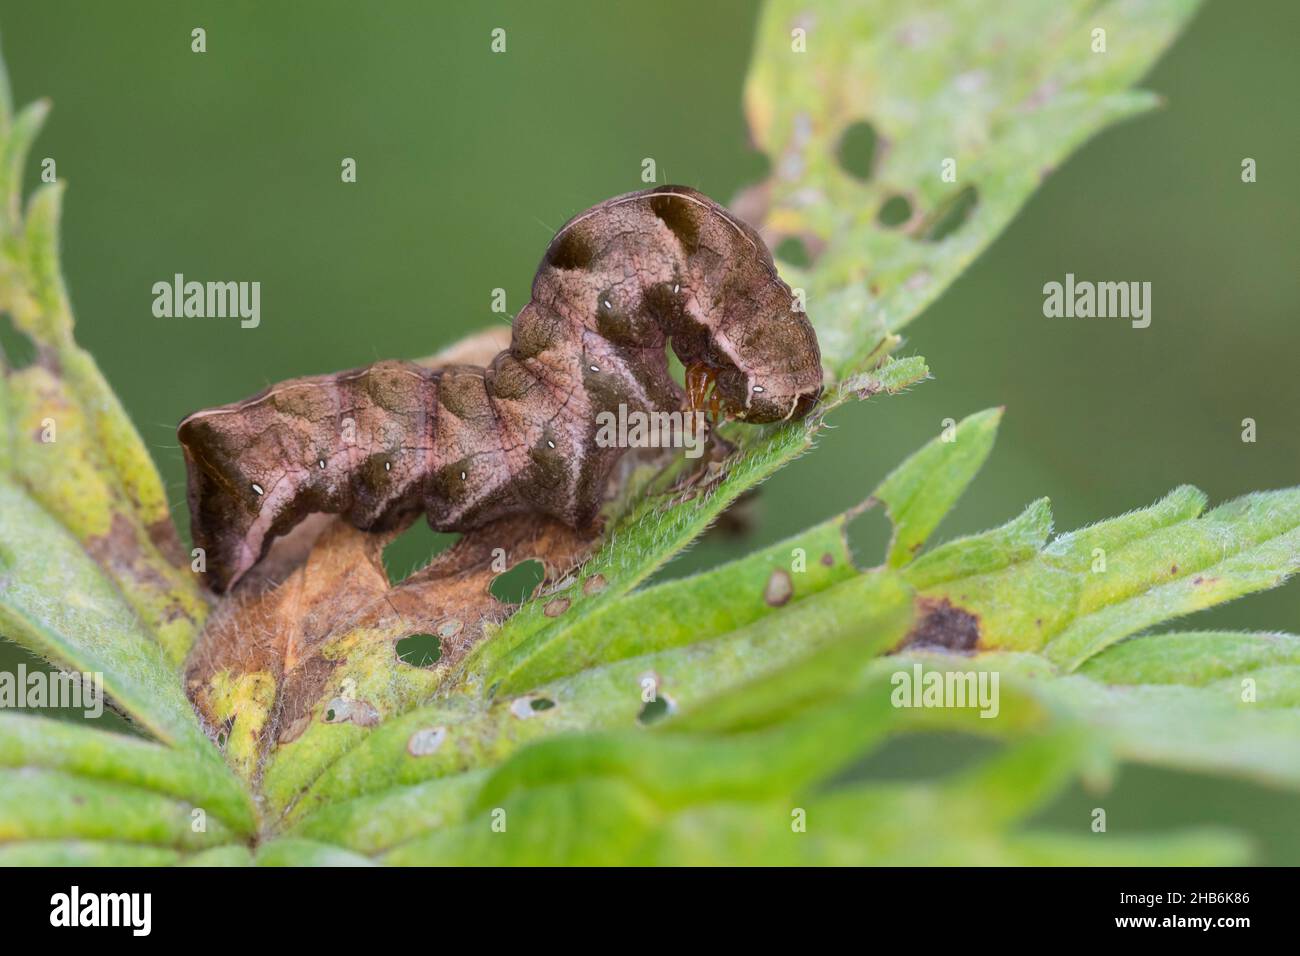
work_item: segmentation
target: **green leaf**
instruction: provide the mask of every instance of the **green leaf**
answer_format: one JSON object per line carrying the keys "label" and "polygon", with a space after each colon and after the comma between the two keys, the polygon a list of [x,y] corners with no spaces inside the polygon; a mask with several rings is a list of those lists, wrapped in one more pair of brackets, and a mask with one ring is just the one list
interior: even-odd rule
{"label": "green leaf", "polygon": [[[21,165],[47,107],[40,104],[25,111],[0,136],[2,191],[8,213],[0,226],[0,305],[37,347],[37,360],[25,369],[9,369],[0,358],[0,481],[4,487],[6,522],[0,526],[0,555],[22,567],[41,558],[31,550],[54,521],[70,532],[82,551],[62,581],[44,580],[47,595],[55,595],[58,584],[86,582],[97,564],[118,592],[113,605],[125,604],[139,621],[131,626],[142,638],[157,644],[174,675],[207,613],[195,576],[184,561],[159,475],[139,436],[91,358],[74,342],[72,314],[59,263],[59,224],[62,184],[42,185],[29,202],[25,218],[19,218]],[[0,618],[8,636],[43,654],[98,641],[97,635],[76,630],[57,632],[74,621],[42,619],[30,600],[22,607],[13,603],[26,595],[25,582],[0,581]]]}
{"label": "green leaf", "polygon": [[1139,838],[1108,836],[1103,844],[1094,837],[1051,834],[1034,834],[1010,837],[1008,863],[1025,867],[1056,866],[1067,860],[1070,866],[1150,867],[1241,866],[1251,862],[1253,849],[1248,838],[1222,828],[1202,827],[1168,836],[1147,836]]}
{"label": "green leaf", "polygon": [[[494,812],[478,812],[464,823],[425,834],[392,849],[379,859],[387,865],[497,866],[576,865],[595,866],[624,865],[633,861],[636,848],[659,817],[653,802],[624,781],[596,779],[536,788],[520,795],[509,808],[493,808]],[[493,829],[503,823],[505,831]]]}
{"label": "green leaf", "polygon": [[251,851],[243,845],[228,845],[215,847],[192,854],[179,861],[181,865],[187,866],[222,867],[235,867],[252,865],[254,857]]}
{"label": "green leaf", "polygon": [[368,859],[341,849],[336,846],[304,840],[284,838],[265,844],[258,849],[254,861],[259,866],[290,867],[319,866],[367,866],[372,864]]}
{"label": "green leaf", "polygon": [[[823,591],[820,600],[797,601],[726,635],[658,651],[651,645],[640,656],[598,667],[534,688],[527,694],[485,702],[462,694],[383,723],[364,737],[348,737],[354,744],[305,787],[297,775],[281,777],[268,771],[262,789],[274,809],[294,803],[289,820],[303,819],[320,805],[496,763],[529,741],[564,731],[643,726],[647,712],[647,689],[672,712],[765,673],[773,673],[812,650],[841,639],[872,640],[871,648],[898,641],[910,620],[910,591],[896,579],[881,575],[859,575]],[[534,701],[548,702],[550,707],[534,709]]]}
{"label": "green leaf", "polygon": [[912,455],[885,478],[872,496],[885,505],[894,527],[886,563],[892,567],[899,567],[911,561],[981,468],[992,448],[1002,413],[1001,408],[987,410],[968,417]]}
{"label": "green leaf", "polygon": [[926,589],[945,582],[993,572],[1032,558],[1040,552],[1050,536],[1052,525],[1052,514],[1049,499],[1041,498],[1029,505],[1021,515],[1000,527],[986,532],[949,541],[923,554],[906,567],[906,578],[916,589]]}
{"label": "green leaf", "polygon": [[[1006,0],[995,10],[930,1],[902,4],[886,0],[827,0],[812,7],[798,0],[775,0],[764,7],[744,98],[754,141],[772,160],[775,174],[764,185],[767,239],[774,248],[786,237],[799,238],[816,257],[808,270],[780,263],[790,285],[804,288],[826,366],[837,375],[849,375],[882,338],[899,330],[931,303],[1003,229],[1046,176],[1086,140],[1109,125],[1155,106],[1154,94],[1128,91],[1196,10],[1195,0],[1095,4],[1089,0],[1066,0],[1045,7],[1037,0]],[[876,146],[863,171],[840,159],[846,133],[863,132],[860,123],[867,123]],[[879,211],[897,197],[905,197],[910,213],[898,227],[880,224]],[[1114,41],[1105,56],[1090,53],[1090,30],[1102,20]],[[955,182],[944,181],[942,162],[955,160]],[[806,52],[797,51],[793,30],[805,30]]]}
{"label": "green leaf", "polygon": [[1129,758],[1167,766],[1233,774],[1271,784],[1300,788],[1300,638],[1291,635],[1220,632],[1194,632],[1142,635],[1114,645],[1084,663],[1076,675],[1051,686],[1053,692],[1108,737],[1115,749]]}
{"label": "green leaf", "polygon": [[1248,495],[1201,515],[1206,496],[1186,485],[1150,507],[1059,537],[1033,554],[1027,551],[1046,525],[1045,506],[1035,505],[1018,521],[992,534],[951,543],[906,571],[928,608],[962,615],[976,629],[980,649],[1043,651],[1051,662],[1069,671],[1110,645],[1158,623],[1282,583],[1300,567],[1300,489]]}
{"label": "green leaf", "polygon": [[934,783],[860,782],[807,787],[907,722],[889,703],[888,682],[874,677],[825,704],[813,701],[793,718],[754,733],[590,734],[541,742],[525,749],[488,777],[476,799],[445,815],[436,829],[380,848],[383,863],[420,865],[609,864],[710,865],[723,861],[741,865],[840,864],[943,865],[1057,863],[1082,859],[1095,864],[1135,863],[1144,858],[1175,864],[1241,863],[1249,848],[1233,834],[1193,831],[1158,837],[1108,837],[1103,845],[1092,836],[1014,829],[1096,758],[1094,743],[1074,724],[1024,737],[974,769]]}
{"label": "green leaf", "polygon": [[0,845],[0,867],[97,867],[164,866],[175,864],[183,858],[179,851],[163,847],[110,841],[58,839],[54,840],[38,840]]}
{"label": "green leaf", "polygon": [[665,732],[697,731],[731,733],[771,726],[812,705],[842,696],[858,682],[864,664],[897,644],[912,622],[912,591],[898,577],[885,573],[869,573],[833,588],[812,604],[837,624],[829,640],[807,641],[801,654],[778,668],[771,668],[734,688],[717,687],[705,703],[683,707],[682,716],[664,725]]}
{"label": "green leaf", "polygon": [[12,483],[0,478],[0,512],[6,516],[0,535],[0,627],[5,635],[75,673],[103,674],[104,688],[113,703],[162,741],[200,748],[208,746],[177,677],[162,648],[138,627],[138,619],[117,590],[69,532]]}
{"label": "green leaf", "polygon": [[307,816],[290,831],[293,836],[338,844],[359,853],[373,855],[432,832],[463,823],[471,804],[489,773],[487,769],[469,771],[408,786],[395,787],[370,795],[333,803]]}
{"label": "green leaf", "polygon": [[735,630],[784,605],[820,591],[857,573],[844,534],[849,515],[842,515],[793,537],[713,570],[635,592],[614,604],[607,604],[566,628],[563,641],[545,641],[541,636],[516,650],[514,656],[522,662],[516,671],[501,669],[496,694],[520,693],[541,684],[592,667],[659,650],[686,645]]}
{"label": "green leaf", "polygon": [[1082,675],[1111,685],[1166,684],[1206,687],[1261,673],[1290,677],[1289,683],[1272,687],[1258,701],[1267,707],[1285,702],[1287,706],[1300,706],[1291,695],[1300,683],[1300,637],[1280,633],[1189,632],[1150,635],[1124,641],[1085,662],[1078,671]]}
{"label": "green leaf", "polygon": [[257,827],[250,796],[211,750],[165,747],[146,740],[51,719],[12,713],[0,713],[0,768],[37,768],[94,780],[125,785],[186,802],[201,809],[236,833],[251,834]]}
{"label": "green leaf", "polygon": [[1188,518],[1126,542],[1107,555],[1107,572],[1084,578],[1079,595],[1079,617],[1052,639],[1046,652],[1053,661],[1072,670],[1104,648],[1148,626],[1250,593],[1278,586],[1300,567],[1300,488],[1296,489],[1247,495],[1224,504],[1198,519]]}
{"label": "green leaf", "polygon": [[[21,184],[27,156],[32,144],[39,133],[49,112],[50,104],[48,100],[40,100],[27,106],[10,122],[11,105],[4,106],[4,122],[0,130],[0,208],[0,236],[8,237],[16,232],[20,224]],[[7,98],[8,91],[7,76],[0,63],[0,74]]]}
{"label": "green leaf", "polygon": [[1178,685],[1111,686],[1076,675],[1052,683],[1047,689],[1052,698],[1084,719],[1120,756],[1130,760],[1172,768],[1240,777],[1265,784],[1300,789],[1300,707],[1296,706],[1294,674],[1289,679],[1287,706],[1243,703],[1240,687],[1190,687]]}
{"label": "green leaf", "polygon": [[194,806],[139,788],[115,782],[94,780],[64,772],[27,767],[19,769],[0,768],[0,843],[22,840],[63,839],[117,840],[185,849],[229,841],[231,834],[218,820],[208,820],[206,832],[196,832],[192,827]]}
{"label": "green leaf", "polygon": [[256,832],[254,804],[209,743],[181,687],[179,667],[208,609],[182,556],[161,481],[146,448],[93,361],[74,341],[72,313],[59,262],[60,184],[41,186],[22,212],[22,166],[49,108],[43,100],[12,116],[7,79],[0,64],[0,306],[35,346],[36,359],[25,368],[10,368],[0,355],[0,596],[0,633],[81,678],[84,691],[105,691],[110,705],[135,721],[162,744],[35,717],[0,713],[0,859],[7,863],[114,865],[171,863],[185,854]]}

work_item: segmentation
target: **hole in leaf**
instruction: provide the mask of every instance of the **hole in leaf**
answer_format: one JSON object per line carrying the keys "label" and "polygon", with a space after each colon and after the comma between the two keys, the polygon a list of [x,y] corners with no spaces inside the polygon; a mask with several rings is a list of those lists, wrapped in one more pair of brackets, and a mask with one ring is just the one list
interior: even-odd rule
{"label": "hole in leaf", "polygon": [[417,667],[428,667],[440,660],[441,656],[441,642],[437,635],[426,633],[420,633],[403,638],[396,643],[396,650],[398,658],[405,663]]}
{"label": "hole in leaf", "polygon": [[490,593],[499,600],[506,603],[520,603],[529,597],[545,577],[545,569],[541,562],[535,559],[529,559],[496,576],[490,586]]}
{"label": "hole in leaf", "polygon": [[233,716],[224,721],[221,726],[217,728],[216,741],[219,748],[224,749],[230,740],[236,718]]}
{"label": "hole in leaf", "polygon": [[774,251],[775,258],[800,268],[809,268],[813,263],[813,258],[804,240],[796,236],[787,236],[777,245]]}
{"label": "hole in leaf", "polygon": [[334,709],[330,708],[326,710],[325,719],[328,722],[333,722],[335,719],[335,713]]}
{"label": "hole in leaf", "polygon": [[905,196],[896,194],[888,199],[881,207],[876,218],[879,224],[891,228],[899,226],[909,221],[912,216],[912,204]]}
{"label": "hole in leaf", "polygon": [[515,718],[523,720],[530,719],[539,714],[551,710],[557,706],[555,700],[542,696],[525,696],[517,698],[510,704],[509,711]]}
{"label": "hole in leaf", "polygon": [[636,720],[643,725],[649,725],[658,721],[667,716],[671,711],[671,705],[669,700],[666,696],[661,694],[653,700],[645,702]]}
{"label": "hole in leaf", "polygon": [[940,203],[930,214],[920,237],[923,241],[938,242],[957,230],[969,217],[978,203],[978,193],[975,187],[968,185]]}
{"label": "hole in leaf", "polygon": [[402,581],[415,571],[425,566],[440,553],[449,548],[459,540],[460,534],[434,532],[425,521],[418,521],[399,535],[384,549],[383,560],[386,573],[394,584]]}
{"label": "hole in leaf", "polygon": [[841,136],[837,150],[839,163],[846,173],[863,182],[869,181],[873,175],[878,145],[878,137],[873,125],[865,121],[857,121],[847,127]]}
{"label": "hole in leaf", "polygon": [[0,316],[0,355],[9,369],[16,370],[27,367],[35,361],[37,354],[36,346],[28,337],[17,329],[9,316]]}

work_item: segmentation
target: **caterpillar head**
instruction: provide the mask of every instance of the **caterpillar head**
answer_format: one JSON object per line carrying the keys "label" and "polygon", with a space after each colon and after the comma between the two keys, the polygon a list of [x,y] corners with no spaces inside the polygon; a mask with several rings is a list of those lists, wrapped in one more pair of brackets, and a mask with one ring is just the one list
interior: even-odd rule
{"label": "caterpillar head", "polygon": [[714,392],[722,409],[729,417],[748,423],[758,424],[800,419],[810,411],[822,392],[823,378],[817,339],[805,314],[791,310],[760,323],[746,324],[739,336],[731,340],[722,351],[728,358],[716,372]]}

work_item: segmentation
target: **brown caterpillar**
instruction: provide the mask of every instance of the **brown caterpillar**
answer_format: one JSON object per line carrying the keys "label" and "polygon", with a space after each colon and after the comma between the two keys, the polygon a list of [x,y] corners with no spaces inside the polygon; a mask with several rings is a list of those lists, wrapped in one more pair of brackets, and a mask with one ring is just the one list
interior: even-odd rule
{"label": "brown caterpillar", "polygon": [[668,342],[687,369],[690,408],[701,408],[711,383],[713,409],[753,424],[802,417],[814,405],[823,384],[816,334],[755,231],[704,195],[686,187],[666,186],[612,198],[571,219],[552,240],[532,284],[531,300],[514,319],[512,344],[484,368],[461,365],[432,370],[413,363],[388,361],[351,371],[281,382],[242,402],[192,413],[177,428],[187,467],[193,542],[205,551],[208,583],[218,593],[231,586],[265,555],[272,541],[315,512],[337,514],[360,530],[387,531],[421,510],[436,531],[466,531],[506,515],[534,511],[582,528],[595,520],[612,466],[626,449],[598,446],[596,418],[601,411],[681,409],[689,396],[670,375],[665,347]]}

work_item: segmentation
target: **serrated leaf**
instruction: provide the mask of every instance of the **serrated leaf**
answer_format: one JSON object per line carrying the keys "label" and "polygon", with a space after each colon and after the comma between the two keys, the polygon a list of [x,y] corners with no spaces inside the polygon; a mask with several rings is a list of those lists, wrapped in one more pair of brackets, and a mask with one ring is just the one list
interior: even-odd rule
{"label": "serrated leaf", "polygon": [[[302,819],[322,804],[494,763],[533,739],[562,732],[607,727],[638,727],[645,721],[647,687],[673,711],[780,667],[828,643],[844,639],[896,642],[910,621],[910,592],[898,581],[882,575],[861,575],[821,592],[822,600],[797,601],[736,631],[707,640],[656,652],[652,644],[640,656],[598,667],[533,689],[528,694],[486,702],[461,694],[375,727],[366,738],[352,737],[353,745],[313,781],[291,771],[268,770],[262,788],[273,808],[297,801],[290,819]],[[533,701],[544,701],[551,706],[535,710]]]}
{"label": "serrated leaf", "polygon": [[[875,678],[830,704],[812,704],[803,715],[758,733],[652,735],[648,740],[608,734],[558,738],[527,748],[490,776],[475,800],[455,811],[434,831],[405,840],[380,855],[384,863],[425,865],[576,864],[710,865],[723,861],[744,865],[944,865],[1052,863],[1083,859],[1093,863],[1134,863],[1143,855],[1172,864],[1240,863],[1247,857],[1247,844],[1232,834],[1194,831],[1159,837],[1117,837],[1101,848],[1086,838],[1050,832],[1007,832],[1094,759],[1094,746],[1075,726],[1026,738],[978,767],[933,784],[869,781],[798,792],[890,728],[905,724],[902,712],[888,705],[888,682]],[[828,736],[828,729],[850,713],[859,720]],[[838,751],[829,755],[821,745],[829,741]],[[756,757],[765,748],[771,761]]]}
{"label": "serrated leaf", "polygon": [[983,465],[993,445],[1003,409],[989,409],[963,419],[904,461],[881,482],[872,497],[885,505],[894,528],[886,560],[890,567],[899,567],[913,560],[932,532],[960,497]]}
{"label": "serrated leaf", "polygon": [[[0,178],[0,236],[8,237],[15,233],[21,222],[21,183],[27,156],[32,144],[39,133],[49,112],[50,104],[48,100],[41,100],[24,107],[15,118],[9,121],[11,107],[5,106],[5,121],[0,131]],[[7,97],[7,75],[3,81]],[[0,74],[5,73],[0,63]]]}
{"label": "serrated leaf", "polygon": [[928,551],[910,563],[905,570],[906,579],[920,591],[947,581],[994,572],[1034,557],[1046,543],[1052,530],[1052,515],[1049,499],[1040,498],[1028,506],[1022,514],[999,528],[947,542]]}
{"label": "serrated leaf", "polygon": [[[898,331],[936,298],[1002,230],[1050,171],[1098,130],[1156,105],[1152,94],[1128,91],[1194,12],[1196,0],[1156,0],[1098,5],[1082,0],[1043,5],[1035,0],[1010,0],[993,10],[934,1],[900,4],[884,0],[834,0],[811,5],[794,0],[767,3],[758,27],[754,60],[745,89],[746,112],[755,142],[771,158],[775,173],[762,187],[766,237],[774,248],[786,237],[801,240],[815,258],[810,269],[781,264],[791,286],[804,287],[827,367],[837,375],[848,375],[881,338]],[[876,145],[867,170],[850,171],[839,159],[846,131],[869,122]],[[877,221],[883,206],[894,197],[905,197],[909,207],[903,224],[891,227]],[[1090,50],[1090,32],[1100,22],[1120,41],[1100,56]],[[945,181],[943,162],[954,161],[952,181]],[[962,222],[959,206],[975,199]],[[802,52],[795,31],[804,31]]]}
{"label": "serrated leaf", "polygon": [[711,638],[746,625],[778,608],[857,574],[843,533],[850,516],[844,514],[798,535],[713,570],[632,593],[619,602],[602,607],[563,630],[564,640],[522,645],[515,656],[522,662],[516,670],[498,669],[497,695],[515,694],[588,668]]}
{"label": "serrated leaf", "polygon": [[[63,282],[58,255],[61,184],[42,185],[29,202],[25,218],[18,220],[20,169],[3,195],[12,215],[0,251],[0,305],[38,348],[35,363],[23,369],[9,369],[0,362],[0,471],[10,497],[20,493],[74,536],[84,553],[78,564],[98,563],[140,621],[134,628],[160,645],[171,668],[180,664],[208,610],[193,574],[185,564],[158,473],[139,436],[91,358],[73,341],[71,309]],[[0,552],[23,555],[45,520],[22,523],[33,508],[13,509],[0,529]],[[18,138],[35,134],[35,121],[19,118],[0,143],[0,150],[20,162],[28,146]],[[49,645],[23,630],[5,635],[28,643],[39,653],[49,653]],[[60,642],[69,646],[94,636],[71,632],[59,635]],[[0,581],[0,604],[8,603],[9,585]],[[43,115],[39,109],[21,117]],[[37,627],[52,630],[38,619]]]}
{"label": "serrated leaf", "polygon": [[[1009,555],[999,538],[1021,531],[1011,526],[993,539],[983,536],[952,543],[935,559],[919,561],[920,600],[948,615],[960,614],[982,650],[1041,650],[1054,663],[1070,671],[1107,646],[1158,623],[1281,583],[1300,567],[1300,489],[1252,494],[1200,515],[1206,497],[1196,489],[1185,485],[1150,507],[1061,536],[1030,557],[1021,549],[1019,559],[993,570],[989,560],[1001,561]],[[947,576],[964,563],[970,572],[954,577]],[[996,545],[994,555],[984,554],[991,542]],[[1042,518],[1038,518],[1031,534],[1039,533]]]}
{"label": "serrated leaf", "polygon": [[[1181,673],[1166,669],[1167,683],[1105,682],[1083,674],[1092,666],[1101,668],[1112,647],[1075,674],[1065,674],[1038,653],[990,652],[959,658],[961,671],[998,673],[1002,685],[1032,696],[1044,707],[1086,727],[1098,745],[1108,748],[1115,758],[1169,768],[1240,777],[1277,786],[1300,788],[1300,708],[1291,702],[1275,701],[1273,705],[1243,700],[1240,678],[1231,677],[1194,687],[1199,670],[1195,659]],[[911,651],[877,663],[875,674],[920,664],[928,670],[952,667],[953,657],[940,653],[920,654]],[[956,715],[958,711],[921,709],[912,714],[918,725]],[[969,730],[994,730],[983,726],[1003,721],[971,721]],[[1273,690],[1290,692],[1289,676]],[[1141,643],[1152,636],[1140,636],[1125,643]],[[1188,678],[1188,686],[1178,681],[1179,676]]]}
{"label": "serrated leaf", "polygon": [[1085,578],[1079,596],[1079,618],[1053,637],[1047,647],[1048,658],[1072,670],[1104,648],[1146,627],[1250,593],[1278,586],[1300,567],[1300,489],[1249,494],[1224,504],[1200,518],[1185,520],[1126,543],[1107,557],[1107,572]]}

